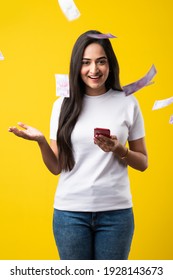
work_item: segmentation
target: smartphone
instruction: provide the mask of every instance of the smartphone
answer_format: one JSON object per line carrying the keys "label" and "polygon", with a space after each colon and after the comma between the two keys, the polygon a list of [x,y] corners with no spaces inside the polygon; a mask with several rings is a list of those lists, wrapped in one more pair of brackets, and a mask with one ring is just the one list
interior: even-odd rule
{"label": "smartphone", "polygon": [[105,128],[95,128],[94,131],[94,137],[99,136],[97,135],[101,135],[105,136],[109,138],[111,137],[110,134],[110,130]]}

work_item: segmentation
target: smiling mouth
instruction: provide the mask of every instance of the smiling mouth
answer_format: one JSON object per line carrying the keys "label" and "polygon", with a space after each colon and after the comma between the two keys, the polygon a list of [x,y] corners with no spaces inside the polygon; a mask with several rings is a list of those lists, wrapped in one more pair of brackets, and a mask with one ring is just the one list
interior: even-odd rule
{"label": "smiling mouth", "polygon": [[94,80],[95,78],[95,80],[100,78],[102,76],[100,75],[98,76],[88,76],[89,78]]}

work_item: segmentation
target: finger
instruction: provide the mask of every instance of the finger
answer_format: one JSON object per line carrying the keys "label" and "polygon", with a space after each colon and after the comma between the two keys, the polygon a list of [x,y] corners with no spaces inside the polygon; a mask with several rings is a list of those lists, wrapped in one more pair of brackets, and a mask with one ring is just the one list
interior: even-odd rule
{"label": "finger", "polygon": [[98,145],[98,146],[106,144],[105,143],[105,141],[99,137],[95,137],[94,139],[94,143]]}
{"label": "finger", "polygon": [[100,136],[96,136],[96,138],[98,141],[98,143],[107,143],[109,140],[109,138],[102,135],[98,135]]}
{"label": "finger", "polygon": [[113,135],[111,137],[112,140],[118,140],[117,136]]}
{"label": "finger", "polygon": [[11,133],[12,131],[15,135],[20,136],[21,134],[21,130],[20,130],[16,127],[12,127],[10,130]]}
{"label": "finger", "polygon": [[99,138],[97,139],[104,140],[108,140],[109,138],[101,134],[97,136]]}
{"label": "finger", "polygon": [[103,136],[100,136],[99,140],[101,141],[99,142],[106,146],[113,146],[114,144],[114,143],[113,139]]}
{"label": "finger", "polygon": [[94,138],[94,143],[99,144],[97,143],[101,143],[100,139],[98,135],[97,134]]}
{"label": "finger", "polygon": [[8,130],[9,132],[13,132],[14,127],[9,127]]}
{"label": "finger", "polygon": [[10,127],[9,130],[9,132],[11,132],[17,136],[20,137],[26,138],[26,134],[24,130],[20,130],[16,127]]}
{"label": "finger", "polygon": [[18,122],[18,125],[23,128],[26,129],[29,127],[29,126],[21,122]]}
{"label": "finger", "polygon": [[9,132],[13,132],[18,128],[14,127],[9,127],[8,130]]}
{"label": "finger", "polygon": [[12,132],[12,127],[9,127],[8,130],[10,132]]}

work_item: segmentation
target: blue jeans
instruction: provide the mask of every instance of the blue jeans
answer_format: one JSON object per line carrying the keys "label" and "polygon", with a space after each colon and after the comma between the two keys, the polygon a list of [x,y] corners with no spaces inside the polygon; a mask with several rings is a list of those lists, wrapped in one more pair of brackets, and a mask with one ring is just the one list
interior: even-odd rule
{"label": "blue jeans", "polygon": [[55,209],[54,208],[53,225],[54,236],[61,260],[127,260],[128,258],[134,230],[134,217],[132,208],[127,209],[99,212],[79,212],[63,211]]}

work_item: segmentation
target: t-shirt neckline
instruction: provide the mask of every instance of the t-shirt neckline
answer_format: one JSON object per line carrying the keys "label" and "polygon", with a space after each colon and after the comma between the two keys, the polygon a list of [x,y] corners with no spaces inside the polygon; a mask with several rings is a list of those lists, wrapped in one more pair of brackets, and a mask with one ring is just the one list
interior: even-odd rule
{"label": "t-shirt neckline", "polygon": [[105,97],[109,95],[112,90],[113,89],[109,89],[108,91],[100,95],[96,95],[94,96],[85,94],[85,96],[84,94],[85,98],[92,99],[96,99]]}

